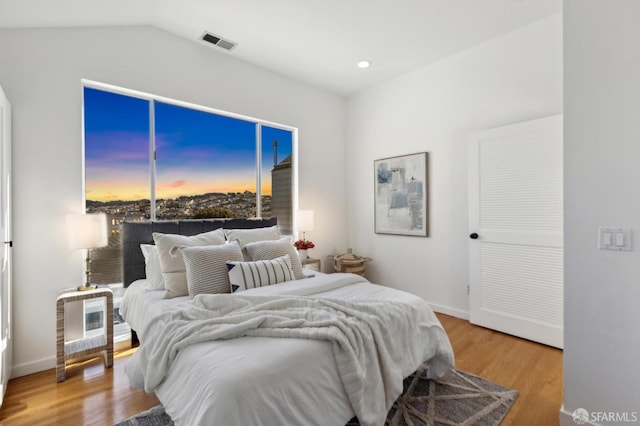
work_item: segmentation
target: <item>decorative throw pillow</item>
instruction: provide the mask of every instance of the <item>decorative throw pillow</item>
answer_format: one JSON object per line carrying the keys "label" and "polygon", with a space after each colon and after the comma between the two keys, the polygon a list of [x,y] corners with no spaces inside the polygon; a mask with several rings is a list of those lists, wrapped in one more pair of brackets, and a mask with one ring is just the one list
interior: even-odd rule
{"label": "decorative throw pillow", "polygon": [[289,237],[285,237],[274,241],[261,241],[247,244],[245,247],[250,256],[253,261],[262,260],[271,260],[284,255],[289,255],[290,260],[295,279],[301,279],[305,277],[303,273],[301,264],[295,248],[293,246]]}
{"label": "decorative throw pillow", "polygon": [[265,260],[246,262],[232,261],[226,263],[228,270],[228,276],[230,284],[231,292],[242,291],[252,288],[262,287],[287,281],[293,280],[294,276],[288,254],[271,260]]}
{"label": "decorative throw pillow", "polygon": [[188,290],[186,276],[186,269],[183,257],[180,253],[171,254],[171,250],[175,247],[189,247],[225,244],[224,233],[221,228],[213,231],[192,236],[188,236],[172,234],[153,233],[153,237],[158,250],[163,276],[165,288],[165,293],[164,298],[170,298],[188,295]]}
{"label": "decorative throw pillow", "polygon": [[156,246],[151,244],[141,244],[140,247],[144,257],[145,261],[146,288],[150,290],[164,290],[164,281],[161,268],[158,250]]}
{"label": "decorative throw pillow", "polygon": [[241,248],[248,243],[267,240],[276,240],[281,238],[277,225],[262,228],[248,229],[224,229],[225,237],[230,241],[237,240]]}
{"label": "decorative throw pillow", "polygon": [[194,296],[198,294],[209,294],[230,293],[230,288],[229,277],[227,271],[227,261],[241,261],[243,258],[239,245],[235,241],[227,244],[208,246],[189,247],[179,248],[185,261],[188,292],[189,296]]}
{"label": "decorative throw pillow", "polygon": [[225,235],[228,241],[237,241],[242,249],[244,260],[248,261],[252,260],[244,248],[249,243],[268,240],[277,240],[281,238],[277,225],[269,227],[250,229],[224,229]]}

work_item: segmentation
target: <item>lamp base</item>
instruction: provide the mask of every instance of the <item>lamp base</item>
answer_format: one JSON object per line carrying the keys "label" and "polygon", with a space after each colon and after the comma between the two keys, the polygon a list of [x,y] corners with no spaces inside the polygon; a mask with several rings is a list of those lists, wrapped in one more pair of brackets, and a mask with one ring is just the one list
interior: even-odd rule
{"label": "lamp base", "polygon": [[77,291],[84,291],[93,290],[97,288],[97,285],[87,285],[83,286],[79,286],[77,287]]}

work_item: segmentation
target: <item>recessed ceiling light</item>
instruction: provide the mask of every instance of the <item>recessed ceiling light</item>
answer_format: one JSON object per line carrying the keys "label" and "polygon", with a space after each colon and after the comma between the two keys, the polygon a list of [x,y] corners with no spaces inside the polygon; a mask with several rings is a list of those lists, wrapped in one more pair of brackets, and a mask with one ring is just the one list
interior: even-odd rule
{"label": "recessed ceiling light", "polygon": [[357,67],[363,69],[367,68],[371,66],[371,62],[366,60],[362,60],[357,63]]}

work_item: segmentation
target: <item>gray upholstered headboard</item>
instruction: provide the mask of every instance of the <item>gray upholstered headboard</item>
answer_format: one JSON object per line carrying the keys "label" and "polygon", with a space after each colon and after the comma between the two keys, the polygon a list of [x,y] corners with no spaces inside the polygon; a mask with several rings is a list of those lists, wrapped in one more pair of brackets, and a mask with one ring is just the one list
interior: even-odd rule
{"label": "gray upholstered headboard", "polygon": [[145,277],[145,264],[143,255],[140,248],[140,244],[154,244],[152,234],[156,232],[185,235],[193,235],[221,228],[232,229],[251,229],[277,225],[277,217],[265,219],[215,219],[163,221],[123,222],[122,227],[122,253],[123,277],[124,287],[128,287],[132,282]]}

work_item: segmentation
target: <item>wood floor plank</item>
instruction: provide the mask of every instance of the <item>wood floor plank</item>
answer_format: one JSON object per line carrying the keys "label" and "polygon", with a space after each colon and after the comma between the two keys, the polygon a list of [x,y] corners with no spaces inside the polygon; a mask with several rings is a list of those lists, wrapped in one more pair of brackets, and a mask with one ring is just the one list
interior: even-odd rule
{"label": "wood floor plank", "polygon": [[[42,372],[12,380],[9,383],[3,406],[0,410],[0,425],[112,425],[159,403],[156,397],[130,387],[124,368],[127,358],[132,356],[134,349],[116,353],[113,369],[105,369],[101,358],[75,364],[67,368],[67,380],[56,384],[55,369]],[[449,336],[456,356],[456,367],[519,391],[519,396],[504,421],[504,425],[554,426],[559,424],[558,417],[562,396],[562,351],[546,346],[472,325],[467,321],[445,315],[437,314]]]}

